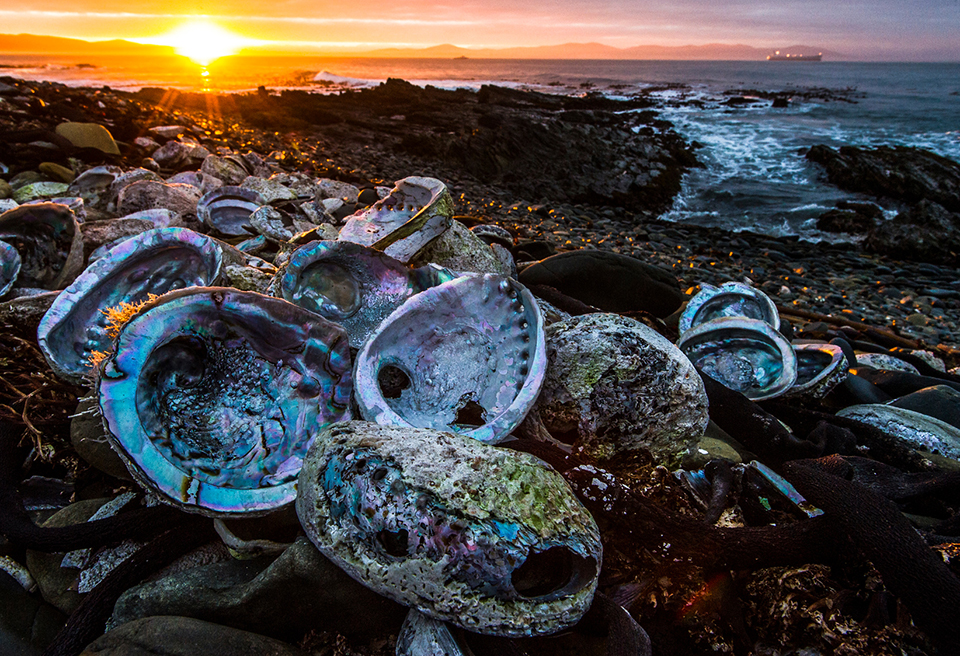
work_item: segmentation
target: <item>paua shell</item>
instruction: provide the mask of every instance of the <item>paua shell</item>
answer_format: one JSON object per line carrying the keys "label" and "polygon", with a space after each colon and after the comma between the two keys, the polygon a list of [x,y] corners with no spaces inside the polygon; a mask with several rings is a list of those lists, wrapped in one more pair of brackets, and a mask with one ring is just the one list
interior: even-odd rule
{"label": "paua shell", "polygon": [[220,247],[213,239],[184,228],[163,228],[150,230],[121,242],[92,264],[60,295],[42,319],[38,328],[38,341],[41,350],[54,371],[64,379],[80,384],[90,372],[90,359],[94,352],[108,352],[112,346],[107,331],[109,320],[105,311],[145,302],[150,296],[188,287],[213,285],[219,277],[222,257]]}
{"label": "paua shell", "polygon": [[960,460],[960,430],[944,421],[915,411],[891,405],[881,404],[863,404],[850,406],[837,412],[837,416],[844,417],[872,425],[901,440],[912,448],[937,454],[956,460]]}
{"label": "paua shell", "polygon": [[470,631],[507,636],[524,636],[553,633],[576,623],[592,602],[603,552],[596,524],[561,476],[534,456],[486,445],[456,434],[425,429],[388,427],[362,422],[346,422],[330,426],[318,435],[303,464],[296,507],[302,526],[319,550],[355,579],[387,597]]}
{"label": "paua shell", "polygon": [[248,236],[255,233],[250,223],[250,217],[252,213],[265,204],[259,194],[252,190],[235,186],[223,186],[207,193],[198,201],[196,210],[198,218],[207,226],[226,236]]}
{"label": "paua shell", "polygon": [[96,391],[109,442],[120,455],[136,481],[168,502],[185,510],[211,516],[267,513],[293,501],[303,456],[316,433],[326,424],[350,417],[351,364],[346,335],[340,327],[283,300],[227,288],[195,287],[171,292],[151,302],[119,330],[114,352],[101,363]]}
{"label": "paua shell", "polygon": [[454,208],[449,192],[442,181],[432,178],[412,176],[398,181],[388,196],[376,202],[373,206],[351,217],[339,232],[339,239],[372,247],[382,251],[402,262],[408,262],[417,252],[450,227]]}
{"label": "paua shell", "polygon": [[347,331],[352,346],[359,348],[386,317],[410,297],[431,287],[455,278],[456,274],[434,266],[429,266],[413,269],[379,251],[355,243],[335,241],[313,241],[303,246],[293,253],[280,281],[280,291],[283,298],[342,325]]}
{"label": "paua shell", "polygon": [[797,364],[797,377],[794,384],[787,393],[791,396],[802,396],[814,399],[820,399],[827,395],[832,389],[847,377],[848,364],[841,347],[831,344],[800,344],[793,346]]}
{"label": "paua shell", "polygon": [[6,242],[0,241],[0,297],[6,294],[16,281],[21,267],[21,259],[17,250],[12,246]]}
{"label": "paua shell", "polygon": [[743,283],[729,282],[718,287],[705,283],[700,283],[701,291],[690,300],[680,318],[678,331],[681,335],[690,328],[720,317],[742,317],[764,321],[777,330],[780,326],[779,314],[773,301],[761,291]]}
{"label": "paua shell", "polygon": [[358,354],[356,369],[357,403],[364,418],[381,424],[453,430],[483,442],[496,443],[504,439],[524,418],[538,396],[546,369],[546,352],[541,313],[529,290],[509,278],[488,274],[479,276],[465,276],[431,288],[410,298],[383,321]]}
{"label": "paua shell", "polygon": [[83,242],[78,222],[74,214],[67,206],[55,203],[38,203],[21,206],[7,211],[0,215],[0,239],[14,247],[18,251],[21,261],[21,267],[17,282],[18,286],[53,290],[64,288],[83,267]]}
{"label": "paua shell", "polygon": [[675,345],[651,328],[636,320],[611,313],[597,313],[574,317],[554,323],[546,329],[548,358],[547,372],[537,407],[540,418],[553,436],[596,458],[610,458],[616,454],[649,450],[657,463],[673,467],[703,433],[708,423],[708,402],[701,378],[691,363]]}
{"label": "paua shell", "polygon": [[797,361],[791,344],[769,324],[763,321],[741,317],[721,317],[698,325],[683,333],[677,343],[681,351],[703,372],[727,387],[743,394],[752,401],[776,397],[787,391],[797,379]]}
{"label": "paua shell", "polygon": [[433,619],[413,608],[408,612],[397,639],[396,656],[467,656],[473,653],[468,646],[462,645],[453,634],[447,624],[441,621]]}

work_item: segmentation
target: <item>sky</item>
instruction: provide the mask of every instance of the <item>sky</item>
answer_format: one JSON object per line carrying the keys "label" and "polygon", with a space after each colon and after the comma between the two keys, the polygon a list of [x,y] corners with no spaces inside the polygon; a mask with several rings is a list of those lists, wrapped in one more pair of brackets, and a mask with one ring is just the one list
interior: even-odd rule
{"label": "sky", "polygon": [[858,59],[960,61],[960,0],[593,0],[393,0],[271,0],[0,0],[0,31],[8,34],[33,33],[95,40],[121,38],[162,44],[164,35],[198,16],[247,38],[262,41],[325,46],[380,47],[421,47],[449,43],[465,47],[498,47],[552,45],[571,42],[597,42],[617,47],[640,45],[692,45],[722,43],[774,48],[800,44],[838,51]]}

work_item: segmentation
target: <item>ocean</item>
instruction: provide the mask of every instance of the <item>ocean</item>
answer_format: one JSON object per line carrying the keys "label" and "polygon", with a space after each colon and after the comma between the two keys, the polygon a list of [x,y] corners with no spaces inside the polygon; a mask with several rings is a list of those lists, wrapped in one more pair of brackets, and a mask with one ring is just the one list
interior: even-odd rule
{"label": "ocean", "polygon": [[[822,182],[818,168],[804,159],[802,151],[813,144],[870,146],[897,145],[921,147],[960,162],[960,63],[892,63],[822,62],[410,59],[374,59],[303,57],[229,57],[203,69],[180,58],[108,58],[80,61],[75,57],[0,55],[0,75],[56,81],[75,86],[109,86],[127,91],[149,86],[230,92],[249,91],[262,84],[272,89],[299,88],[323,93],[374,86],[390,77],[447,88],[477,88],[486,83],[560,94],[600,93],[621,98],[643,93],[655,101],[658,111],[689,141],[698,144],[698,156],[705,166],[688,174],[672,210],[664,217],[670,220],[778,235],[799,235],[807,240],[838,239],[815,230],[816,218],[841,200],[859,198]],[[774,108],[766,95],[784,91],[793,97],[786,108]],[[880,201],[888,217],[901,209],[894,201]],[[747,101],[730,103],[737,95]]]}

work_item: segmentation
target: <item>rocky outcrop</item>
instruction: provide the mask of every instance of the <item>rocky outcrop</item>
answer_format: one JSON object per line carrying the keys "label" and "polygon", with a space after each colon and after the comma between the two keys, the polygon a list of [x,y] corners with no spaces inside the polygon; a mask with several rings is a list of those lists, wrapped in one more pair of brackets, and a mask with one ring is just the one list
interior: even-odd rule
{"label": "rocky outcrop", "polygon": [[865,243],[865,248],[869,251],[905,259],[942,263],[956,263],[960,252],[960,214],[949,211],[939,204],[928,200],[923,200],[909,210],[902,212],[893,219],[882,223],[868,234]]}

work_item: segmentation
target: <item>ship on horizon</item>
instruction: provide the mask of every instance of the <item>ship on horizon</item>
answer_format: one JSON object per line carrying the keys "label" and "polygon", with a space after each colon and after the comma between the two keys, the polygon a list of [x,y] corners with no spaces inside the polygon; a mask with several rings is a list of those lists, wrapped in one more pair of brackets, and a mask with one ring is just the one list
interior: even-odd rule
{"label": "ship on horizon", "polygon": [[774,54],[768,55],[766,59],[769,61],[822,61],[822,52],[815,55],[793,54],[781,54],[778,49]]}

